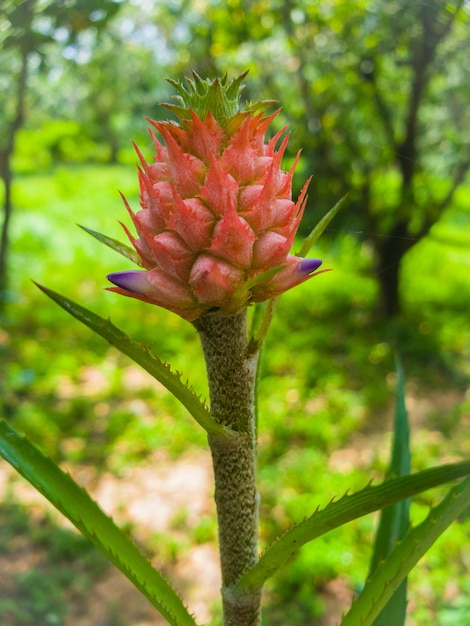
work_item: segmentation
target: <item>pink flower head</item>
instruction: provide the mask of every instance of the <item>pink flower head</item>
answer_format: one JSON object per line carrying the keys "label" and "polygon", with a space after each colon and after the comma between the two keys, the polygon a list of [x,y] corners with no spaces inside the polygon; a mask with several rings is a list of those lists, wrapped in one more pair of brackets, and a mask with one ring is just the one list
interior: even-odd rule
{"label": "pink flower head", "polygon": [[289,254],[306,202],[307,181],[296,203],[292,200],[291,185],[295,165],[287,172],[281,169],[281,160],[287,144],[287,136],[281,141],[282,131],[267,141],[266,132],[277,113],[267,117],[255,112],[259,105],[244,111],[239,110],[239,87],[244,75],[229,83],[224,80],[203,81],[196,74],[188,92],[176,82],[184,106],[168,105],[179,117],[179,123],[150,121],[162,139],[151,133],[156,153],[154,163],[148,164],[137,148],[141,164],[139,171],[141,210],[136,213],[126,204],[138,235],[136,239],[126,231],[145,269],[112,273],[107,277],[115,286],[112,291],[164,307],[191,321],[210,311],[218,310],[227,315],[235,314],[251,303],[265,301],[312,277],[322,262],[316,259],[302,259]]}

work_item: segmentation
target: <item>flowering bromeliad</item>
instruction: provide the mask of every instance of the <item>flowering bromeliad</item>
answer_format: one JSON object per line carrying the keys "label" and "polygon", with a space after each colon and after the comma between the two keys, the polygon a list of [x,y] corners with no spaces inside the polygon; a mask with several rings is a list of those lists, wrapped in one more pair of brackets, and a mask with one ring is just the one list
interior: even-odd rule
{"label": "flowering bromeliad", "polygon": [[263,102],[240,111],[240,85],[245,73],[228,84],[226,80],[204,81],[196,73],[187,90],[178,83],[171,81],[180,93],[179,105],[164,105],[178,115],[179,123],[150,121],[164,140],[164,144],[151,132],[156,152],[155,162],[149,165],[136,147],[142,165],[139,169],[141,210],[135,214],[126,204],[138,234],[137,239],[126,229],[127,234],[139,256],[143,270],[111,273],[108,278],[115,286],[113,291],[164,307],[192,322],[209,311],[218,310],[227,315],[235,314],[249,304],[266,300],[283,292],[309,278],[321,264],[321,260],[301,258],[289,254],[306,202],[307,181],[296,204],[292,199],[291,186],[296,160],[288,173],[281,170],[281,160],[287,144],[288,135],[281,140],[284,128],[266,143],[266,131],[277,112],[267,117],[258,112]]}

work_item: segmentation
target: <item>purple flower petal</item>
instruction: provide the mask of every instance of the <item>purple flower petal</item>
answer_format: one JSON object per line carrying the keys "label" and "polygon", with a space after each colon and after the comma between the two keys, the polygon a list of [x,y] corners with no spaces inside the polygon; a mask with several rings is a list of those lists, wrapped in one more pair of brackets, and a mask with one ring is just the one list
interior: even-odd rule
{"label": "purple flower petal", "polygon": [[322,260],[311,258],[302,258],[299,265],[298,271],[303,274],[308,275],[312,273],[321,266]]}
{"label": "purple flower petal", "polygon": [[148,280],[147,271],[137,270],[132,270],[130,271],[117,272],[107,275],[107,279],[115,285],[128,291],[142,295],[150,295],[152,292],[152,286]]}

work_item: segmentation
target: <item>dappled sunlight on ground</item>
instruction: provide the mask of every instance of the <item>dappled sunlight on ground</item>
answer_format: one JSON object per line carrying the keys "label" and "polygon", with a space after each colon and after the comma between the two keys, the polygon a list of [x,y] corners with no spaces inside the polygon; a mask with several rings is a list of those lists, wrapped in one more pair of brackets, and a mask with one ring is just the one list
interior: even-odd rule
{"label": "dappled sunlight on ground", "polygon": [[[173,582],[200,623],[207,623],[210,618],[210,607],[219,598],[220,580],[217,551],[213,543],[195,543],[187,539],[202,517],[215,514],[212,496],[212,472],[208,453],[201,452],[197,458],[191,456],[174,461],[157,457],[154,464],[124,470],[119,478],[108,472],[98,475],[89,467],[70,469],[75,479],[91,493],[106,513],[110,514],[119,525],[128,527],[134,540],[144,548],[150,543],[154,556],[152,560]],[[84,626],[124,624],[128,626],[159,626],[166,623],[149,603],[120,572],[111,567],[95,584],[79,608],[71,603],[71,616],[67,620],[67,626]],[[3,460],[0,464],[0,499],[15,499],[26,505],[31,516],[31,533],[35,523],[40,523],[46,511],[51,515],[58,526],[70,528],[70,524],[47,503],[43,497],[13,471]],[[5,578],[36,567],[41,561],[41,548],[35,549],[27,537],[20,535],[10,542],[7,553],[0,555],[0,586],[5,590]],[[173,558],[168,559],[168,547],[158,548],[158,542],[164,543],[170,532],[175,543]]]}
{"label": "dappled sunlight on ground", "polygon": [[[61,463],[81,486],[86,488],[118,525],[125,528],[151,558],[153,563],[170,579],[200,623],[209,624],[215,606],[219,604],[220,577],[216,541],[215,512],[210,454],[206,449],[194,449],[174,459],[162,452],[156,452],[139,465],[122,464],[115,472],[87,464]],[[26,507],[26,521],[19,529],[0,523],[0,584],[2,599],[7,594],[15,603],[28,602],[31,589],[18,588],[16,580],[35,572],[39,576],[47,576],[46,560],[52,558],[52,567],[56,567],[47,544],[38,540],[38,530],[52,521],[51,534],[58,534],[65,529],[69,532],[74,528],[39,494],[5,462],[0,463],[0,507],[18,502]],[[69,575],[78,582],[86,573],[89,577],[78,583],[79,591],[72,590],[68,581],[54,583],[65,605],[63,622],[64,626],[163,626],[166,622],[121,573],[112,566],[87,574],[88,562],[78,563],[82,552],[69,558]],[[419,393],[411,384],[406,400],[411,416],[411,434],[415,446],[414,469],[423,469],[420,448],[426,446],[425,465],[432,463],[434,453],[436,464],[459,460],[461,451],[470,452],[470,442],[462,440],[453,455],[445,444],[447,427],[451,428],[454,420],[469,422],[470,416],[464,411],[453,417],[452,409],[464,400],[465,391]],[[379,466],[387,467],[390,446],[393,404],[362,432],[355,432],[344,445],[335,449],[329,457],[328,472],[341,477],[358,469],[378,483],[383,478]],[[317,592],[325,609],[324,617],[309,622],[310,626],[335,626],[353,598],[348,580],[339,577],[325,582]],[[451,604],[458,599],[459,587],[452,583],[445,586],[445,601]],[[84,381],[91,394],[101,379],[90,367]],[[127,373],[126,384],[139,386],[146,381],[138,370]],[[1,626],[22,626],[28,622],[2,618]],[[422,602],[426,590],[421,588],[409,606]],[[5,541],[2,535],[5,526],[10,534]],[[269,616],[278,624],[276,610]],[[270,590],[265,598],[270,602]],[[432,606],[433,596],[428,599]]]}

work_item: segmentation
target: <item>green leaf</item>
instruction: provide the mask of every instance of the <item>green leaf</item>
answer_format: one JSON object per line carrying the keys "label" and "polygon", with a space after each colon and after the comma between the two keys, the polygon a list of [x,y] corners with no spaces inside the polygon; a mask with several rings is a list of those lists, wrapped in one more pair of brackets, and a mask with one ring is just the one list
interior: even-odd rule
{"label": "green leaf", "polygon": [[121,570],[124,574],[156,608],[172,626],[195,626],[196,623],[171,585],[151,564],[124,532],[117,527],[111,518],[106,515],[90,497],[87,492],[75,483],[71,476],[63,472],[52,460],[45,456],[33,445],[9,426],[5,420],[0,419],[0,454],[83,533],[90,541],[102,551],[113,564]]}
{"label": "green leaf", "polygon": [[349,195],[348,193],[335,204],[317,224],[305,239],[298,253],[298,256],[305,257],[311,248],[318,240],[332,220],[344,205]]}
{"label": "green leaf", "polygon": [[194,70],[191,77],[186,78],[187,88],[182,82],[171,79],[166,80],[180,93],[176,98],[180,105],[168,104],[161,105],[171,110],[182,120],[186,120],[190,118],[189,110],[192,109],[201,119],[205,119],[209,111],[224,128],[231,118],[242,112],[240,102],[242,83],[248,72],[246,71],[229,82],[226,76],[212,80],[208,79],[202,79]]}
{"label": "green leaf", "polygon": [[[258,351],[269,329],[279,299],[279,295],[269,300],[266,306],[264,303],[255,305],[255,313],[253,317],[253,323],[250,332],[250,350],[252,353]],[[349,194],[346,194],[320,221],[314,228],[304,241],[298,253],[298,256],[305,257],[309,250],[318,240],[329,224],[339,211],[344,204]]]}
{"label": "green leaf", "polygon": [[[407,499],[385,508],[381,512],[370,570],[371,575],[382,561],[386,559],[393,549],[396,543],[404,537],[409,529],[409,516],[410,500]],[[403,370],[400,360],[397,356],[396,360],[397,382],[397,391],[392,456],[388,476],[399,476],[408,475],[411,470],[411,459],[409,443],[409,432],[408,417],[405,402],[405,386]],[[405,578],[376,619],[373,626],[387,626],[391,623],[395,626],[404,626],[406,618],[407,600],[407,579]]]}
{"label": "green leaf", "polygon": [[162,361],[149,350],[145,345],[135,342],[109,321],[104,319],[69,299],[45,287],[35,283],[41,290],[64,309],[76,318],[132,359],[169,390],[185,407],[199,424],[210,434],[228,437],[231,433],[228,429],[216,423],[212,418],[208,409],[190,388],[181,381],[179,374],[173,372],[168,364]]}
{"label": "green leaf", "polygon": [[99,241],[103,243],[126,258],[130,260],[138,265],[142,267],[142,263],[140,257],[134,249],[127,245],[113,238],[109,237],[82,225],[78,224],[79,227],[86,232],[94,237]]}
{"label": "green leaf", "polygon": [[253,354],[259,351],[271,324],[279,296],[255,305],[249,333],[249,353]]}
{"label": "green leaf", "polygon": [[235,587],[239,589],[260,589],[265,581],[272,575],[305,544],[320,536],[353,520],[429,489],[470,474],[470,460],[458,463],[440,466],[406,476],[390,479],[377,486],[370,486],[352,495],[345,494],[338,502],[331,501],[323,510],[318,510],[310,517],[290,529],[269,546],[257,563],[241,577]]}
{"label": "green leaf", "polygon": [[[455,519],[465,511],[470,505],[470,478],[468,478],[452,490],[440,504],[432,510],[426,520],[408,533],[404,539],[399,543],[385,561],[380,564],[368,580],[364,588],[341,623],[341,626],[371,626],[376,618],[419,560]],[[396,624],[390,618],[387,624]]]}

